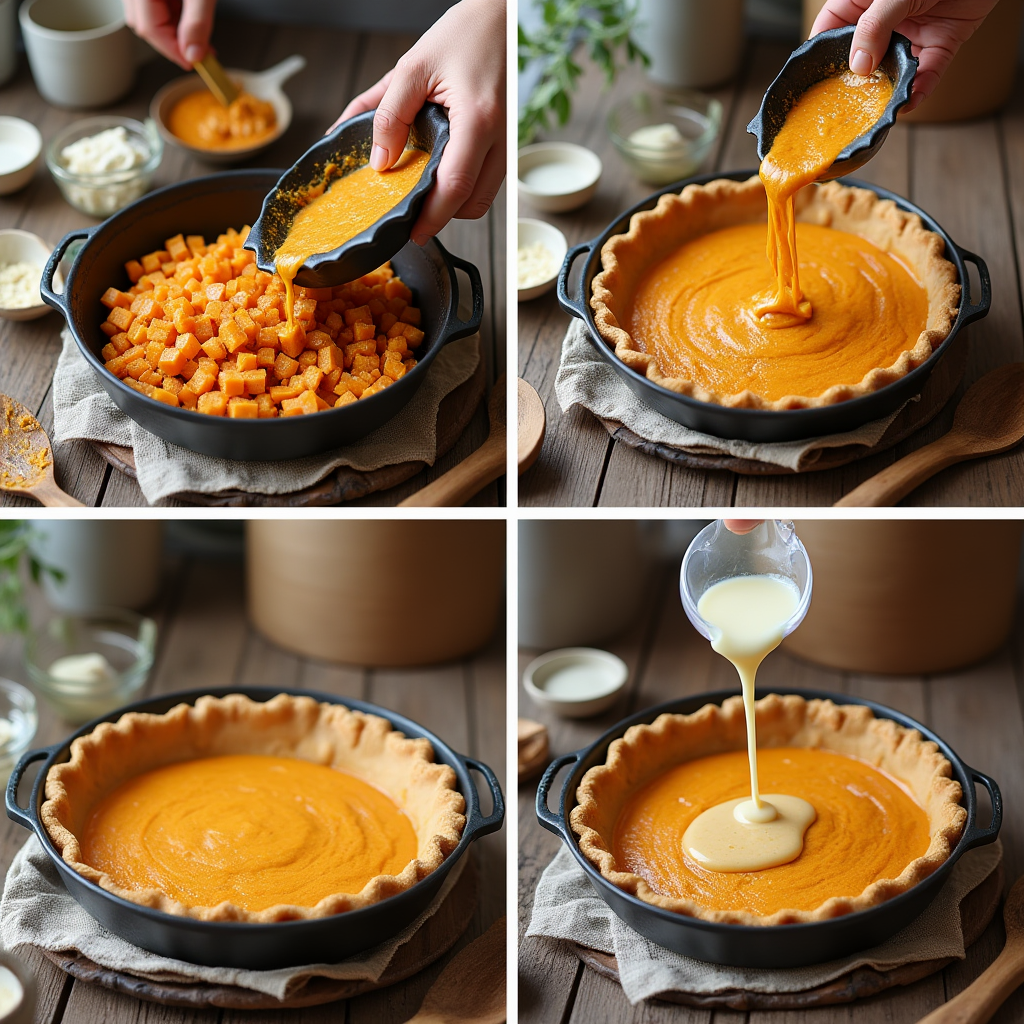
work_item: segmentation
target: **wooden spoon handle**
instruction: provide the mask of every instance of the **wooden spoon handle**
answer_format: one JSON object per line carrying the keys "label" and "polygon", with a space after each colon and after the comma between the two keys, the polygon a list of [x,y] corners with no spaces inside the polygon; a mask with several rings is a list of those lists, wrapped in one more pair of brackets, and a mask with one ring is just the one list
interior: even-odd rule
{"label": "wooden spoon handle", "polygon": [[506,472],[506,454],[505,435],[503,431],[499,436],[490,436],[484,444],[459,464],[413,495],[399,503],[399,507],[419,507],[460,506],[484,487]]}
{"label": "wooden spoon handle", "polygon": [[947,442],[947,435],[919,449],[871,477],[835,503],[834,507],[852,506],[863,507],[891,506],[932,476],[951,465],[972,456]]}
{"label": "wooden spoon handle", "polygon": [[36,500],[46,507],[84,507],[83,503],[74,498],[61,489],[51,477],[48,477],[33,488],[24,490],[23,494]]}
{"label": "wooden spoon handle", "polygon": [[1007,998],[1024,980],[1024,945],[1018,944],[1007,944],[999,956],[974,982],[958,995],[922,1019],[918,1024],[983,1024],[988,1021]]}

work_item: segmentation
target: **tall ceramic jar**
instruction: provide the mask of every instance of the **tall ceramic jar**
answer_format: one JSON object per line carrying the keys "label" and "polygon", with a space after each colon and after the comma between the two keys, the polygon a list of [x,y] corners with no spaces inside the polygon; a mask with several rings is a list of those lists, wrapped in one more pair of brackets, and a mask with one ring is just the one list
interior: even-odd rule
{"label": "tall ceramic jar", "polygon": [[827,666],[848,671],[893,674],[919,674],[952,671],[989,656],[1005,642],[1011,628],[1016,601],[1023,523],[1019,521],[977,520],[806,520],[796,522],[796,529],[809,554],[814,576],[813,597],[805,620],[783,643],[788,652]]}
{"label": "tall ceramic jar", "polygon": [[278,645],[304,655],[329,661],[377,667],[425,665],[463,657],[482,647],[494,636],[503,604],[505,556],[505,525],[503,521],[393,521],[334,520],[292,521],[256,520],[247,523],[246,552],[248,609],[255,626]]}
{"label": "tall ceramic jar", "polygon": [[647,73],[653,82],[666,88],[706,88],[722,84],[733,78],[738,70],[743,50],[743,0],[639,0],[637,22],[633,38],[652,60]]}

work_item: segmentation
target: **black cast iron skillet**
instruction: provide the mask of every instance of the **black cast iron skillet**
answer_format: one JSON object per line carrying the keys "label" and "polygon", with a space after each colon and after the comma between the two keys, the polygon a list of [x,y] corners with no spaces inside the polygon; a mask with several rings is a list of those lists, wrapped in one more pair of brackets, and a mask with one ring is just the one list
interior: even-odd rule
{"label": "black cast iron skillet", "polygon": [[[421,177],[409,194],[386,215],[362,232],[331,252],[310,256],[296,275],[296,284],[317,288],[341,285],[370,272],[390,259],[409,242],[411,232],[426,195],[434,185],[438,165],[449,136],[448,118],[443,107],[429,102],[419,111],[410,130],[409,145],[430,154]],[[342,166],[344,175],[368,164],[372,142],[372,125],[375,111],[367,111],[343,123],[312,146],[281,178],[265,198],[261,211],[244,245],[257,254],[257,267],[269,273],[275,273],[275,253],[283,242],[298,211],[303,190],[324,181],[326,167],[332,163]]]}
{"label": "black cast iron skillet", "polygon": [[[939,235],[945,242],[945,258],[955,265],[961,292],[957,316],[947,338],[927,361],[897,381],[867,395],[827,406],[782,411],[732,408],[698,400],[661,387],[621,362],[597,331],[590,305],[593,278],[601,271],[601,248],[610,237],[627,232],[632,214],[653,208],[662,194],[680,192],[683,187],[723,178],[742,181],[757,173],[752,170],[723,174],[713,173],[697,176],[659,190],[629,209],[596,238],[572,247],[567,254],[557,281],[558,302],[566,313],[583,321],[592,344],[638,398],[667,417],[687,427],[724,438],[748,440],[761,443],[787,441],[850,431],[891,413],[920,392],[929,375],[949,350],[961,328],[987,315],[991,304],[991,280],[984,259],[958,246],[935,220],[909,201],[875,185],[853,179],[842,179],[843,184],[867,189],[920,217],[925,227]],[[976,265],[981,283],[981,300],[972,304],[966,262]],[[569,277],[575,260],[586,253],[586,259],[574,295],[570,298]]]}
{"label": "black cast iron skillet", "polygon": [[[80,351],[99,376],[100,383],[119,408],[147,430],[169,442],[203,454],[237,460],[278,460],[302,457],[346,445],[370,433],[395,416],[413,397],[443,345],[477,332],[483,315],[483,287],[477,267],[447,252],[435,239],[422,248],[411,242],[391,259],[393,268],[413,291],[415,304],[421,309],[425,337],[416,354],[419,363],[392,386],[366,399],[311,415],[252,420],[234,420],[167,406],[129,388],[105,369],[99,353],[108,340],[99,327],[106,313],[99,299],[108,286],[129,287],[124,263],[162,246],[165,239],[180,232],[203,235],[209,242],[230,227],[239,228],[257,218],[264,196],[276,186],[280,170],[251,169],[223,172],[172,185],[150,193],[97,226],[68,232],[52,253],[42,274],[41,291],[44,301],[64,315]],[[53,292],[53,276],[66,250],[77,240],[85,240],[66,278],[63,294]],[[456,268],[468,274],[472,293],[472,313],[466,322],[459,317],[459,289]]]}
{"label": "black cast iron skillet", "polygon": [[[708,703],[721,704],[725,698],[739,694],[737,690],[720,690],[661,704],[622,720],[586,748],[557,758],[546,770],[537,790],[536,811],[541,825],[563,840],[599,895],[626,924],[659,945],[694,959],[731,966],[758,968],[792,968],[828,961],[878,944],[913,921],[935,897],[963,852],[996,840],[1002,820],[1002,798],[997,784],[988,776],[966,765],[943,739],[911,717],[874,702],[851,696],[810,689],[757,690],[757,698],[776,692],[870,707],[877,717],[891,719],[904,726],[918,730],[925,738],[934,741],[952,766],[952,777],[960,783],[968,817],[962,836],[947,861],[930,876],[906,892],[870,909],[819,922],[766,927],[720,924],[680,915],[644,902],[611,884],[581,853],[569,820],[581,779],[592,766],[605,763],[609,744],[634,724],[649,723],[663,713],[692,714]],[[977,826],[975,783],[981,783],[988,792],[992,806],[991,823],[986,829]],[[565,766],[572,766],[562,785],[557,815],[548,808],[548,797],[555,775]]]}
{"label": "black cast iron skillet", "polygon": [[[134,703],[84,725],[61,743],[24,753],[10,776],[5,797],[8,817],[35,832],[73,898],[106,928],[135,945],[164,956],[204,965],[263,970],[313,963],[336,962],[377,945],[402,931],[430,904],[453,866],[465,855],[472,841],[501,829],[505,802],[497,779],[487,764],[455,752],[439,737],[402,715],[369,703],[312,691],[262,687],[233,687],[170,694]],[[324,918],[266,924],[206,922],[164,913],[117,897],[70,869],[52,843],[39,818],[46,776],[51,766],[68,760],[71,742],[104,721],[114,721],[127,711],[163,713],[180,703],[192,704],[202,695],[223,696],[238,692],[263,703],[279,693],[308,697],[383,717],[406,736],[430,740],[437,762],[450,765],[457,775],[457,787],[466,799],[466,825],[460,843],[439,868],[406,891],[367,907]],[[35,761],[44,761],[33,783],[27,808],[17,804],[18,785],[27,767]],[[483,774],[494,805],[489,815],[483,815],[471,771]]]}

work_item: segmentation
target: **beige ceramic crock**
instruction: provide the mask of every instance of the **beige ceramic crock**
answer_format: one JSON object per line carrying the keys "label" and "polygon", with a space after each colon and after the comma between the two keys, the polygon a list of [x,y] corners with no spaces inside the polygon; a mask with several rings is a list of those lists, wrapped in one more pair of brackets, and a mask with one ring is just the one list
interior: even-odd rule
{"label": "beige ceramic crock", "polygon": [[[1015,79],[1021,26],[1024,13],[1024,0],[1000,0],[979,28],[958,52],[932,94],[914,112],[900,115],[900,121],[923,123],[959,121],[984,116],[998,109],[1009,99]],[[814,19],[824,4],[824,0],[803,0],[803,25],[805,38],[809,35]]]}
{"label": "beige ceramic crock", "polygon": [[278,645],[306,656],[356,665],[390,667],[430,664],[462,657],[480,648],[493,637],[502,607],[505,558],[505,525],[503,521],[292,521],[255,520],[248,522],[246,548],[248,611],[255,626]]}
{"label": "beige ceramic crock", "polygon": [[813,595],[806,619],[783,643],[788,652],[830,667],[849,671],[894,674],[921,674],[955,670],[988,656],[1004,642],[1011,628],[1016,599],[1023,522],[984,520],[803,520],[794,525],[808,552],[813,570]]}

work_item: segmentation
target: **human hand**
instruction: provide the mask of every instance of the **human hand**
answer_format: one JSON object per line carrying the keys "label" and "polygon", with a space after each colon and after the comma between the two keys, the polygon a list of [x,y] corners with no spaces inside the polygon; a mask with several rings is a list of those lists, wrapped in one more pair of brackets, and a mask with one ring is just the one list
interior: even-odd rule
{"label": "human hand", "polygon": [[877,68],[888,47],[891,33],[896,30],[911,40],[913,54],[920,59],[911,97],[903,111],[910,112],[932,92],[959,48],[974,32],[994,7],[998,0],[827,0],[812,26],[811,36],[825,30],[856,24],[849,60],[851,70],[860,75],[868,75]]}
{"label": "human hand", "polygon": [[755,520],[725,519],[724,524],[729,531],[738,535],[742,535],[750,532],[764,521],[759,519]]}
{"label": "human hand", "polygon": [[506,152],[505,105],[505,0],[463,0],[448,10],[377,84],[351,101],[333,127],[342,121],[376,107],[370,164],[378,171],[396,163],[406,145],[410,125],[425,102],[433,101],[447,108],[451,134],[438,168],[435,186],[427,196],[411,237],[421,246],[452,218],[473,219],[483,216],[495,198],[505,174]]}
{"label": "human hand", "polygon": [[135,33],[148,42],[163,55],[187,70],[192,70],[193,64],[202,59],[210,49],[209,42],[212,29],[216,0],[123,0],[127,24]]}

